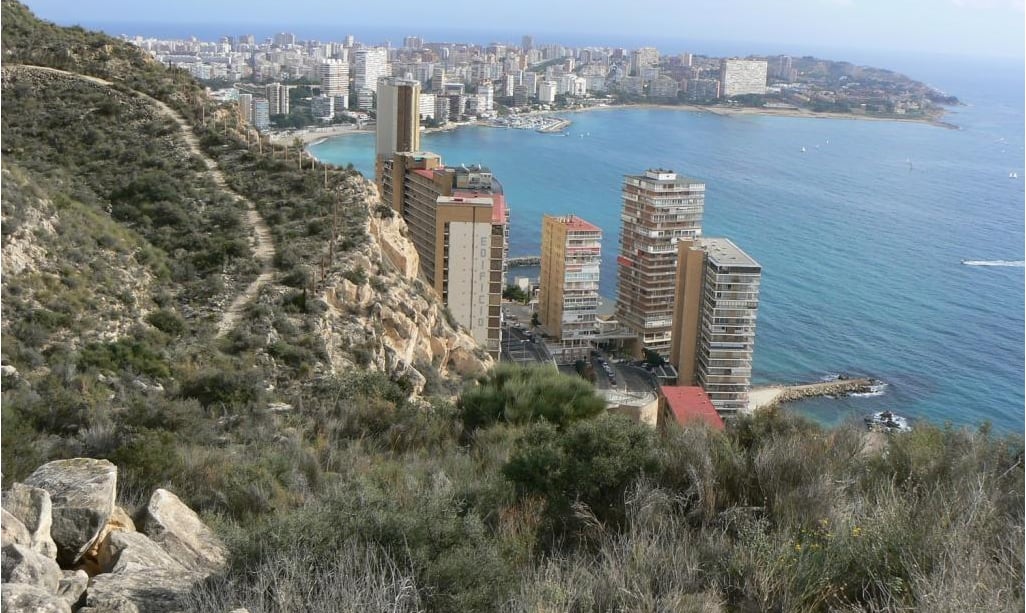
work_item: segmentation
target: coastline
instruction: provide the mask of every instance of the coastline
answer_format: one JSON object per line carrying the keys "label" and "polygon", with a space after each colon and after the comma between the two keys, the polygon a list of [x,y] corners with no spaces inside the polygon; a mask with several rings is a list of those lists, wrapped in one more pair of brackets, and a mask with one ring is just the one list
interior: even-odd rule
{"label": "coastline", "polygon": [[[557,110],[531,111],[519,114],[523,116],[542,115],[557,115],[608,110],[631,109],[658,109],[691,112],[708,113],[721,116],[768,116],[810,119],[832,119],[866,121],[880,121],[924,124],[947,129],[960,130],[959,126],[942,120],[944,112],[935,117],[921,118],[884,117],[845,113],[819,112],[794,108],[783,109],[750,107],[727,107],[646,103],[637,104],[597,105],[587,107]],[[374,127],[357,127],[347,123],[338,126],[306,128],[290,132],[271,134],[271,140],[276,143],[291,142],[298,137],[306,145],[318,144],[328,139],[357,134],[374,134]],[[466,127],[493,127],[485,121],[472,120],[464,122],[457,122],[438,127],[426,128],[421,132],[425,134],[452,131]],[[559,129],[564,129],[570,125],[570,121],[565,125],[561,125]]]}
{"label": "coastline", "polygon": [[907,123],[920,123],[948,129],[960,130],[959,126],[942,120],[944,112],[935,117],[923,118],[885,117],[849,113],[819,112],[796,108],[732,107],[691,105],[687,104],[678,105],[651,103],[639,103],[635,104],[601,105],[579,108],[549,111],[536,111],[537,114],[559,114],[633,108],[659,109],[708,113],[722,116],[743,115],[790,117],[812,119],[833,119],[900,122]]}

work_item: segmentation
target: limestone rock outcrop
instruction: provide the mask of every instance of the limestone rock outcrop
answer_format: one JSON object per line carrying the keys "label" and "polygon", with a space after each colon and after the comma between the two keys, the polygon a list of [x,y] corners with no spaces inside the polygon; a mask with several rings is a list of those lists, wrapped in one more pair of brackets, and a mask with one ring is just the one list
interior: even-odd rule
{"label": "limestone rock outcrop", "polygon": [[46,490],[50,496],[52,504],[52,522],[51,535],[57,546],[57,561],[63,565],[68,566],[75,564],[94,543],[113,512],[115,502],[117,471],[116,466],[108,461],[85,458],[53,461],[40,467],[26,479],[25,484]]}
{"label": "limestone rock outcrop", "polygon": [[[353,197],[366,203],[369,213],[366,231],[370,239],[357,252],[346,255],[346,272],[329,276],[325,281],[323,298],[328,307],[321,320],[320,331],[333,371],[340,372],[357,367],[383,371],[396,378],[407,378],[416,393],[420,393],[426,381],[426,373],[417,371],[432,366],[444,377],[460,378],[477,374],[491,367],[493,360],[468,332],[454,321],[432,289],[419,278],[419,259],[402,218],[382,206],[374,185],[361,177],[352,177],[344,187]],[[355,283],[349,271],[363,270],[369,282]]]}
{"label": "limestone rock outcrop", "polygon": [[39,553],[28,547],[22,545],[12,544],[2,548],[2,563],[2,583],[15,583],[31,585],[52,592],[56,592],[62,577],[61,569],[54,560]]}
{"label": "limestone rock outcrop", "polygon": [[31,585],[16,583],[4,583],[0,588],[0,600],[2,600],[4,613],[71,613],[71,607],[65,600],[43,589]]}
{"label": "limestone rock outcrop", "polygon": [[196,513],[187,506],[175,494],[163,489],[157,489],[152,495],[144,512],[142,527],[144,533],[173,557],[188,568],[206,568],[217,571],[226,563],[226,550],[211,530],[202,522]]}
{"label": "limestone rock outcrop", "polygon": [[[197,583],[224,567],[227,551],[214,533],[171,491],[156,489],[140,516],[140,532],[128,512],[114,504],[117,469],[107,461],[79,458],[48,463],[35,471],[27,480],[30,484],[14,484],[3,496],[3,531],[2,570],[4,611],[26,612],[157,613],[184,611],[183,600]],[[52,524],[48,517],[52,506]]]}
{"label": "limestone rock outcrop", "polygon": [[27,530],[32,548],[39,553],[50,558],[57,558],[57,547],[51,535],[52,517],[52,505],[50,496],[47,490],[19,483],[15,483],[10,490],[4,493],[3,500],[3,508],[18,519]]}

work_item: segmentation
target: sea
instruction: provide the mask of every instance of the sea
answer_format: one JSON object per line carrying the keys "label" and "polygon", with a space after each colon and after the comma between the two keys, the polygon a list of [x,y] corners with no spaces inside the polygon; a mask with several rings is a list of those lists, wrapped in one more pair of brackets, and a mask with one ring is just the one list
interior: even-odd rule
{"label": "sea", "polygon": [[[511,209],[510,256],[539,254],[542,214],[577,214],[604,229],[601,294],[615,299],[622,176],[653,168],[669,168],[707,183],[703,235],[728,237],[763,265],[752,384],[810,382],[843,374],[872,376],[886,383],[878,392],[858,397],[810,399],[790,406],[795,410],[827,425],[888,409],[912,418],[975,427],[988,423],[998,431],[1017,432],[1024,429],[1024,130],[1023,61],[918,58],[918,63],[903,55],[898,65],[871,64],[898,70],[959,97],[965,105],[950,107],[944,119],[959,129],[909,122],[733,115],[654,108],[622,108],[565,114],[573,122],[564,135],[474,126],[424,135],[421,148],[440,153],[448,165],[483,163],[501,180]],[[360,134],[329,139],[308,148],[318,159],[339,164],[352,163],[368,177],[373,177],[373,136]]]}

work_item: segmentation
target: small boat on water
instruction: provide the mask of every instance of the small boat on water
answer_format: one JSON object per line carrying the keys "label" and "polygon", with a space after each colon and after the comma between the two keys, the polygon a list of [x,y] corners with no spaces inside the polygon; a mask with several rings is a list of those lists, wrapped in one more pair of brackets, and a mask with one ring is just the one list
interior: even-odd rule
{"label": "small boat on water", "polygon": [[866,417],[864,420],[868,427],[871,431],[894,432],[908,432],[912,429],[909,425],[907,419],[890,411],[881,411]]}
{"label": "small boat on water", "polygon": [[1017,172],[1013,172],[1015,171],[1009,173],[1009,178],[1014,178],[1012,179],[1018,178],[1018,176]]}
{"label": "small boat on water", "polygon": [[802,146],[801,148],[801,152],[806,152],[806,147]]}

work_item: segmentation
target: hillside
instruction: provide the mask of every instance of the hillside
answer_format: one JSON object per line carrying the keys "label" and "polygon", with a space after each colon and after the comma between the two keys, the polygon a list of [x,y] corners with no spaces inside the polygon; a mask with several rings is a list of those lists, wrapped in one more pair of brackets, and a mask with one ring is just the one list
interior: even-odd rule
{"label": "hillside", "polygon": [[351,169],[317,166],[293,148],[272,147],[238,122],[231,107],[217,107],[188,76],[153,63],[134,47],[99,34],[41,23],[17,2],[3,0],[2,455],[5,491],[52,459],[103,458],[117,466],[116,505],[138,518],[158,487],[175,493],[227,544],[227,566],[161,610],[141,599],[137,610],[228,611],[244,605],[250,613],[288,611],[995,611],[1023,609],[1024,478],[1022,438],[923,425],[910,434],[882,438],[851,424],[829,431],[776,410],[737,420],[724,432],[672,428],[660,433],[605,412],[589,383],[549,371],[494,367],[421,282],[403,222],[380,204],[372,184]]}

